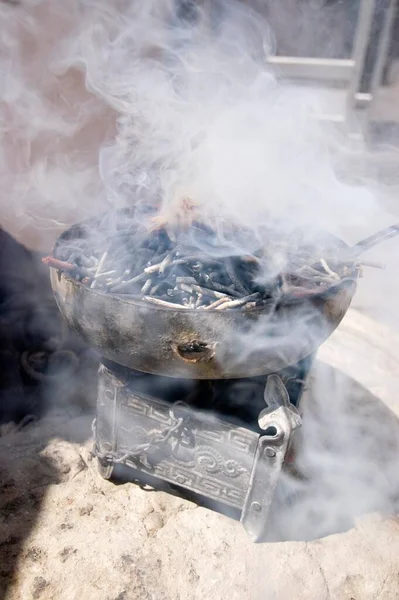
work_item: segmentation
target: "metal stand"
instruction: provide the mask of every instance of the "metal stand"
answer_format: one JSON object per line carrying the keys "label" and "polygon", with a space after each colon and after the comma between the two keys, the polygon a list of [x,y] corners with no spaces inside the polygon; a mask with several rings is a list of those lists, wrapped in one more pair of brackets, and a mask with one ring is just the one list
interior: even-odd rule
{"label": "metal stand", "polygon": [[164,481],[226,506],[241,511],[241,521],[251,538],[256,542],[263,541],[266,532],[268,515],[281,469],[286,455],[292,432],[302,423],[298,411],[290,402],[286,386],[278,375],[269,375],[264,395],[267,407],[259,413],[259,425],[264,435],[245,427],[240,427],[209,412],[195,410],[186,404],[179,402],[173,404],[140,392],[103,365],[100,368],[96,421],[94,427],[95,442],[93,454],[98,457],[100,474],[107,479],[111,478],[115,465],[122,464],[135,470],[137,479],[140,474]]}

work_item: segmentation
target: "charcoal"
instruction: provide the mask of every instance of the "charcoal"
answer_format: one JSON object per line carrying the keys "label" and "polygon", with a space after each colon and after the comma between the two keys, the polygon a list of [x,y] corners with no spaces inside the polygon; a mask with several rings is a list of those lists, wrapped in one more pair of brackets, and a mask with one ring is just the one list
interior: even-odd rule
{"label": "charcoal", "polygon": [[[294,254],[286,251],[287,265],[283,273],[276,277],[273,273],[274,265],[272,247],[253,249],[254,241],[249,232],[224,225],[222,230],[214,231],[209,226],[196,221],[185,231],[170,231],[160,228],[151,231],[143,227],[150,214],[155,215],[154,207],[147,213],[142,206],[142,225],[133,219],[130,211],[122,211],[118,217],[113,214],[104,217],[98,230],[77,226],[64,235],[63,243],[58,243],[54,257],[48,257],[42,260],[51,267],[66,271],[70,276],[97,290],[126,297],[139,298],[158,306],[178,305],[193,308],[222,310],[249,310],[278,302],[281,296],[294,295],[296,287],[300,295],[311,294],[336,283],[353,266],[322,257],[316,258],[307,247],[303,247]],[[286,250],[282,240],[274,250],[281,253]],[[250,252],[238,253],[237,248],[251,248]],[[270,278],[266,273],[270,264]]]}

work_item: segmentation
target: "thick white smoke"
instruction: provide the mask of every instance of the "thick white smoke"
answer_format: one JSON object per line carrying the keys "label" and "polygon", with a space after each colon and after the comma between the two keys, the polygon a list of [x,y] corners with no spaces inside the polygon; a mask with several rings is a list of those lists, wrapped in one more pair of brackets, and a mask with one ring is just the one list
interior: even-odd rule
{"label": "thick white smoke", "polygon": [[[2,20],[8,24],[2,40],[2,126],[5,141],[1,163],[3,191],[19,210],[2,209],[21,220],[21,226],[39,218],[39,227],[55,227],[110,204],[116,207],[131,204],[143,196],[158,199],[170,210],[185,194],[199,204],[204,213],[232,218],[255,229],[278,218],[286,228],[303,224],[304,230],[327,228],[335,234],[370,221],[376,208],[368,190],[342,184],[333,171],[331,154],[338,140],[335,135],[313,117],[324,110],[317,97],[299,88],[278,82],[266,64],[266,57],[273,47],[271,31],[259,14],[238,2],[194,3],[195,28],[170,0],[150,0],[144,2],[36,2],[18,7],[1,4]],[[117,135],[111,130],[116,115]],[[97,167],[103,184],[98,186]]]}
{"label": "thick white smoke", "polygon": [[[278,80],[266,64],[266,55],[273,50],[273,38],[267,23],[255,12],[237,1],[197,2],[195,27],[179,12],[171,0],[119,1],[101,0],[37,1],[15,6],[0,2],[1,42],[0,116],[3,140],[0,157],[0,173],[2,189],[1,222],[20,237],[32,224],[37,232],[36,243],[43,246],[65,226],[105,209],[132,205],[139,199],[159,202],[168,217],[179,210],[181,198],[189,196],[204,219],[230,220],[251,229],[257,247],[266,225],[286,234],[298,227],[310,241],[323,229],[342,237],[368,234],[376,219],[389,218],[380,207],[369,187],[342,182],[333,169],[344,147],[344,140],[317,116],[324,111],[322,103],[314,93]],[[318,502],[328,498],[326,521],[343,495],[328,495],[330,487],[347,490],[348,499],[353,490],[369,493],[364,481],[371,455],[356,456],[357,468],[331,472],[328,452],[319,452],[319,439],[310,435],[305,440],[304,460],[313,468],[314,460],[325,474],[323,493],[318,490]],[[332,383],[321,391],[343,416],[347,390]],[[245,340],[243,353],[265,341],[264,322],[258,332],[251,330],[251,340]],[[299,535],[306,535],[307,525],[312,525],[307,501],[295,507],[303,521]],[[381,485],[367,506],[386,506],[385,489]],[[297,335],[308,334],[306,317],[296,330]],[[328,521],[326,529],[346,523],[340,512],[340,519]],[[358,415],[358,423],[369,424],[372,414]],[[344,442],[348,448],[352,442],[346,429]],[[337,457],[334,445],[327,450]],[[348,519],[355,511],[350,506]]]}
{"label": "thick white smoke", "polygon": [[197,2],[191,19],[183,18],[172,1],[126,2],[123,7],[101,10],[102,3],[86,4],[77,35],[65,44],[62,66],[66,69],[80,65],[84,70],[88,89],[119,113],[116,140],[100,151],[100,176],[112,205],[130,204],[142,197],[159,198],[167,211],[177,206],[182,196],[189,196],[199,205],[203,214],[231,218],[258,231],[260,225],[269,224],[271,219],[280,221],[280,227],[302,226],[312,236],[312,229],[328,228],[339,235],[343,223],[351,228],[371,218],[375,208],[371,195],[365,190],[341,184],[332,168],[331,151],[336,142],[332,133],[314,117],[324,109],[312,93],[278,82],[266,64],[266,58],[273,45],[268,25],[259,15],[240,3],[220,1],[206,4],[207,11]]}
{"label": "thick white smoke", "polygon": [[71,69],[61,77],[56,74],[51,65],[61,43],[79,23],[80,8],[78,2],[28,2],[16,5],[0,2],[1,35],[0,40],[0,121],[1,125],[0,172],[2,193],[1,222],[11,233],[33,247],[47,250],[64,226],[108,206],[98,175],[98,149],[114,125],[115,117],[108,107],[85,89],[84,81],[80,73]]}

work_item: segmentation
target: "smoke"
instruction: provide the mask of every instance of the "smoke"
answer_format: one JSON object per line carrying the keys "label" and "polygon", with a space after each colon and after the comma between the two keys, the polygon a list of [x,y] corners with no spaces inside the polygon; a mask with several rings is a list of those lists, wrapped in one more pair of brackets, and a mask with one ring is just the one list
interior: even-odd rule
{"label": "smoke", "polygon": [[[368,234],[371,224],[388,218],[369,186],[351,184],[337,176],[335,166],[346,152],[345,139],[318,117],[326,110],[322,99],[313,92],[282,81],[267,67],[266,56],[274,50],[273,33],[260,14],[238,2],[219,0],[213,3],[192,3],[184,14],[170,0],[70,2],[28,2],[18,6],[0,4],[0,19],[6,24],[1,43],[1,125],[4,142],[0,153],[0,172],[3,196],[1,220],[20,235],[33,224],[44,241],[68,225],[105,209],[131,206],[139,202],[158,203],[162,214],[170,220],[180,211],[182,198],[190,197],[202,219],[222,229],[225,222],[238,224],[251,232],[249,246],[268,245],[265,232],[271,231],[292,241],[298,229],[306,242],[314,244],[324,229],[340,237]],[[331,470],[330,457],[338,456],[334,445],[320,453],[315,435],[303,438],[305,462],[316,461],[327,477],[319,501],[328,496],[325,513],[330,516],[343,498],[326,493],[332,488],[368,494],[369,487],[359,483],[373,458],[370,452],[358,457],[354,470]],[[276,325],[264,321],[236,340],[241,361],[263,345]],[[349,388],[332,383],[319,392],[343,416]],[[309,327],[310,313],[305,310],[293,332],[299,344],[315,334]],[[302,534],[311,525],[306,501],[295,508],[303,520]],[[381,485],[368,506],[386,506],[385,490]],[[375,417],[369,413],[357,415],[357,424],[370,423]],[[276,350],[284,342],[282,334],[275,340]],[[359,442],[346,436],[346,447]],[[345,519],[332,522],[340,528]],[[351,506],[345,516],[354,514]],[[317,419],[310,419],[317,429]]]}
{"label": "smoke", "polygon": [[2,128],[6,139],[0,169],[5,192],[19,209],[9,212],[24,225],[33,219],[40,228],[58,228],[104,207],[128,206],[143,198],[159,199],[166,211],[177,210],[182,196],[190,196],[201,208],[203,216],[229,218],[252,228],[255,233],[272,219],[286,230],[299,226],[309,232],[326,228],[339,235],[344,222],[349,229],[371,220],[376,208],[368,190],[342,184],[335,175],[331,153],[342,141],[315,117],[323,111],[322,101],[313,94],[277,80],[266,64],[266,56],[274,49],[273,35],[260,14],[237,2],[214,1],[212,11],[207,4],[193,3],[192,14],[182,14],[170,0],[151,0],[147,2],[68,2],[36,2],[29,5],[0,7],[8,26],[3,41]]}
{"label": "smoke", "polygon": [[116,139],[101,149],[99,160],[100,176],[110,203],[116,207],[129,205],[142,199],[158,199],[169,216],[180,208],[181,197],[188,196],[199,206],[203,218],[226,218],[251,228],[259,240],[261,227],[274,220],[284,232],[300,226],[311,236],[322,228],[337,234],[342,233],[342,223],[352,229],[373,218],[376,207],[368,190],[342,184],[335,175],[331,153],[341,141],[315,118],[323,111],[322,101],[309,92],[279,81],[266,65],[266,57],[273,49],[273,37],[267,24],[259,14],[237,2],[215,1],[213,12],[201,8],[201,3],[193,3],[192,14],[183,17],[172,2],[152,0],[144,3],[132,2],[117,7],[96,3],[84,3],[78,29],[72,38],[68,38],[53,65],[60,73],[78,67],[84,70],[87,89],[118,113]]}
{"label": "smoke", "polygon": [[0,18],[2,25],[0,45],[0,71],[1,75],[0,114],[2,141],[0,152],[0,174],[2,190],[1,222],[15,236],[31,246],[43,249],[50,246],[57,235],[65,226],[98,210],[102,206],[108,206],[98,175],[98,148],[113,128],[114,114],[92,94],[87,93],[80,73],[71,68],[64,76],[56,76],[51,64],[61,41],[67,37],[79,21],[80,10],[77,1],[66,4],[59,2],[28,2],[18,5],[0,2]]}

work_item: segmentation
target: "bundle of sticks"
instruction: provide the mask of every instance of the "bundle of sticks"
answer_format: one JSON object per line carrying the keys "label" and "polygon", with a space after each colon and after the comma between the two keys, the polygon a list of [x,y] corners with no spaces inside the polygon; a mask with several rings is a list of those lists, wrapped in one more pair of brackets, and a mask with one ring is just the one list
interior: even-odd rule
{"label": "bundle of sticks", "polygon": [[342,278],[358,274],[360,265],[341,258],[315,257],[309,249],[297,248],[282,272],[267,276],[268,260],[264,247],[252,253],[238,252],[237,248],[244,247],[234,239],[220,241],[220,236],[209,226],[194,220],[181,227],[171,229],[165,221],[157,216],[151,227],[128,226],[116,227],[113,233],[79,240],[68,240],[58,245],[54,256],[44,257],[43,262],[48,266],[64,272],[94,290],[137,299],[166,308],[184,308],[205,310],[254,309],[269,303],[277,303],[282,297],[301,298],[320,293],[339,282]]}

